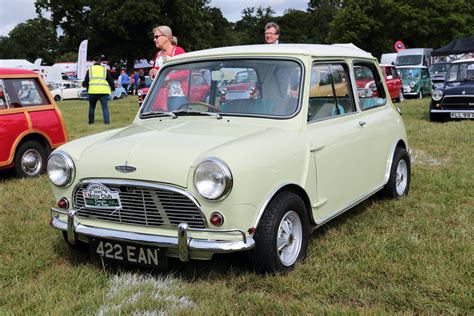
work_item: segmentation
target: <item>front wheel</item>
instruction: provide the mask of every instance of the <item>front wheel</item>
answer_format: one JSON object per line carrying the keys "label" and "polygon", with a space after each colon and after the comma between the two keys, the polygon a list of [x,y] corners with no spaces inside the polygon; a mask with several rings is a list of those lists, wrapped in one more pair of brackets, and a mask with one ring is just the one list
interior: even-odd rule
{"label": "front wheel", "polygon": [[388,181],[382,191],[383,195],[388,198],[400,198],[404,196],[408,195],[411,177],[411,164],[409,155],[406,149],[398,147],[395,152],[394,155],[390,172],[390,176]]}
{"label": "front wheel", "polygon": [[421,88],[418,94],[418,99],[422,99],[423,98],[423,94]]}
{"label": "front wheel", "polygon": [[61,97],[59,95],[55,95],[54,98],[55,101],[61,101]]}
{"label": "front wheel", "polygon": [[258,226],[254,237],[256,244],[255,248],[250,251],[250,258],[256,271],[266,273],[276,273],[289,271],[294,267],[296,263],[304,259],[307,252],[309,233],[309,222],[306,207],[302,199],[296,194],[289,192],[282,192],[273,199],[266,208]]}

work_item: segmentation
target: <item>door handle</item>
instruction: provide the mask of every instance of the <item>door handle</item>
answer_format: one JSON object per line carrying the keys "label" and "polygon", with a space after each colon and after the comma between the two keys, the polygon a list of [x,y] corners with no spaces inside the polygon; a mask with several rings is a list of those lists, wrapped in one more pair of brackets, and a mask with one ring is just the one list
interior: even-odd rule
{"label": "door handle", "polygon": [[366,126],[366,122],[364,121],[359,121],[358,123],[362,128],[365,124]]}

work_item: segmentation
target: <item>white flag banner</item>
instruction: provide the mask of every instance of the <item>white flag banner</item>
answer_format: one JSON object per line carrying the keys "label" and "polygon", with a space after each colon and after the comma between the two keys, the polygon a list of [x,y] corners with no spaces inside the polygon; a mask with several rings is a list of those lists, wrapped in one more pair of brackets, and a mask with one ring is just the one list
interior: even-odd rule
{"label": "white flag banner", "polygon": [[85,79],[84,78],[86,74],[87,54],[87,50],[88,40],[83,40],[80,45],[79,48],[78,54],[77,71],[77,79],[81,81]]}

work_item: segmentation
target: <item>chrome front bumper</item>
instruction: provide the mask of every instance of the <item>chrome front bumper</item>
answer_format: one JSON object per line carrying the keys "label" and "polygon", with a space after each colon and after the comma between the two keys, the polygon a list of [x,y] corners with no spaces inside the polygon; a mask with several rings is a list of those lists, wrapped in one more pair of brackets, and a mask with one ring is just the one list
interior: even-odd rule
{"label": "chrome front bumper", "polygon": [[[75,218],[77,213],[76,210],[63,211],[55,208],[51,208],[51,226],[60,230],[67,232],[67,238],[69,243],[73,245],[77,243],[79,235],[90,237],[101,238],[112,240],[157,246],[163,248],[170,248],[177,249],[178,257],[181,261],[187,262],[191,258],[190,253],[194,252],[199,253],[227,253],[247,250],[252,249],[255,245],[255,241],[251,236],[247,236],[243,231],[237,230],[225,230],[197,229],[189,228],[186,223],[179,224],[176,237],[147,234],[124,231],[88,226],[78,223]],[[188,234],[193,232],[208,232],[227,233],[235,235],[240,235],[242,240],[218,240],[192,238]],[[67,223],[53,213],[67,215]]]}

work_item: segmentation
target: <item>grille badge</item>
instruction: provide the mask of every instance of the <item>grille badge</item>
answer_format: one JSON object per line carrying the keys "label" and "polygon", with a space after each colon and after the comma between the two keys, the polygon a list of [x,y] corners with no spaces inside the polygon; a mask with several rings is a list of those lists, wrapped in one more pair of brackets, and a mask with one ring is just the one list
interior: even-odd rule
{"label": "grille badge", "polygon": [[124,165],[121,165],[115,166],[115,170],[116,170],[123,173],[128,173],[136,171],[136,167],[130,166],[128,166],[128,160],[127,162],[126,160]]}

